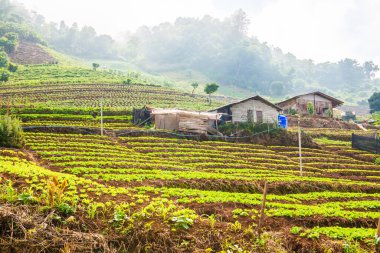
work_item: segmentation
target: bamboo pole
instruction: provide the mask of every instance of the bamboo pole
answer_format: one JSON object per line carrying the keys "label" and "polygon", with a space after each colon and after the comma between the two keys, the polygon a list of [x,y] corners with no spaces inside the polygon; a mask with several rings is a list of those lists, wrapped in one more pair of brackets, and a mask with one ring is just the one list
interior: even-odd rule
{"label": "bamboo pole", "polygon": [[380,217],[379,217],[377,229],[376,240],[377,244],[375,244],[375,253],[380,253]]}
{"label": "bamboo pole", "polygon": [[267,181],[265,180],[263,193],[262,206],[261,204],[260,217],[258,227],[258,233],[259,237],[261,235],[263,223],[264,215],[266,201],[267,189]]}
{"label": "bamboo pole", "polygon": [[101,135],[102,137],[104,133],[103,122],[103,101],[101,98],[100,105],[100,115],[101,131]]}
{"label": "bamboo pole", "polygon": [[300,118],[300,114],[298,117],[298,133],[299,149],[299,158],[300,172],[300,176],[304,175],[303,174],[303,170],[302,157],[302,146],[301,135]]}

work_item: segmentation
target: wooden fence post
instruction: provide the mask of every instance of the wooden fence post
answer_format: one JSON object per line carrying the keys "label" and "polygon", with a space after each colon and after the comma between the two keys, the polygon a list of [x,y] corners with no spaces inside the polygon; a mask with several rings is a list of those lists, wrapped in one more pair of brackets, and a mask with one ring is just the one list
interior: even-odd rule
{"label": "wooden fence post", "polygon": [[260,230],[262,230],[264,215],[266,201],[267,189],[267,182],[265,179],[263,194],[262,204],[261,206],[259,222],[258,227],[258,235],[260,236],[262,231]]}

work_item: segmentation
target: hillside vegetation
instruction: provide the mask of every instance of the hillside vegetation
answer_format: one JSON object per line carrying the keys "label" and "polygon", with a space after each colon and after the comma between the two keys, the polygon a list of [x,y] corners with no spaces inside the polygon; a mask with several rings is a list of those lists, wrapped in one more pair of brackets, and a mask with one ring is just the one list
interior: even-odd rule
{"label": "hillside vegetation", "polygon": [[213,106],[221,105],[222,101],[216,101],[210,106],[207,102],[207,97],[198,95],[194,96],[189,93],[185,93],[177,90],[148,83],[146,83],[147,79],[134,72],[126,73],[110,70],[101,70],[95,71],[91,69],[71,66],[51,65],[38,65],[34,66],[20,66],[17,72],[12,75],[7,83],[1,85],[0,93],[1,97],[0,106],[4,108],[8,106],[26,108],[42,107],[57,108],[98,108],[101,98],[105,107],[115,110],[130,110],[134,107],[140,108],[146,105],[155,107],[191,109],[200,110],[210,108]]}
{"label": "hillside vegetation", "polygon": [[[320,65],[307,61],[300,61],[246,35],[247,20],[241,10],[222,22],[207,16],[201,19],[180,18],[173,24],[163,24],[153,29],[141,28],[122,45],[116,45],[109,37],[97,35],[91,27],[77,28],[45,22],[42,16],[23,12],[23,7],[10,5],[8,0],[0,0],[0,42],[5,44],[0,55],[1,72],[8,77],[0,83],[0,252],[47,253],[91,252],[234,253],[262,252],[266,253],[317,252],[373,253],[380,248],[380,174],[379,155],[351,148],[351,133],[361,134],[365,131],[327,128],[307,128],[302,135],[313,145],[302,148],[302,172],[300,168],[299,148],[290,144],[299,141],[281,142],[284,136],[297,136],[298,128],[269,130],[268,125],[244,124],[248,129],[263,129],[254,136],[276,138],[280,146],[243,142],[244,128],[235,137],[218,137],[219,141],[206,141],[204,136],[190,136],[197,140],[190,140],[189,134],[156,130],[151,125],[137,126],[132,124],[132,109],[144,106],[198,110],[207,110],[229,102],[228,98],[213,95],[210,105],[207,97],[199,94],[206,82],[217,80],[224,90],[254,91],[278,97],[320,86],[324,77],[327,81],[323,86],[328,92],[334,83],[339,84],[336,93],[351,92],[359,99],[370,91],[378,81],[373,78],[377,66],[369,62],[363,65],[351,60]],[[173,89],[167,79],[155,76],[166,72],[186,76],[187,89]],[[42,59],[54,58],[54,64],[29,64],[33,58],[22,49],[29,44]],[[100,135],[100,101],[103,105],[105,135]],[[154,75],[124,69],[134,64]],[[198,77],[208,81],[201,84],[196,83]],[[219,85],[211,83],[209,92]],[[356,93],[365,86],[365,94]],[[333,80],[329,78],[336,73],[341,73]],[[84,60],[66,54],[89,58]],[[104,68],[106,63],[115,68]],[[191,88],[199,90],[192,94]]]}
{"label": "hillside vegetation", "polygon": [[[48,230],[56,238],[49,248],[52,253],[64,247],[79,253],[89,248],[107,252],[113,248],[123,252],[145,252],[149,248],[154,248],[155,252],[187,252],[307,252],[340,252],[347,248],[356,252],[360,249],[369,251],[375,247],[373,238],[379,214],[379,166],[372,163],[365,152],[358,156],[343,141],[326,144],[323,149],[304,149],[304,176],[299,175],[297,147],[253,145],[218,142],[201,142],[153,137],[122,137],[116,138],[87,135],[28,132],[26,136],[27,153],[4,149],[0,150],[0,174],[3,179],[1,186],[7,191],[0,194],[0,199],[19,205],[26,204],[32,208],[44,207],[45,212],[32,214],[36,218],[27,226],[36,231],[21,241],[25,233],[21,229],[25,224],[23,219],[17,219],[13,227],[15,241],[13,247],[20,250],[22,243],[32,243],[31,250],[39,250],[44,241],[49,240],[49,234],[38,226],[44,220],[52,224]],[[264,180],[268,181],[268,191],[265,218],[262,222],[262,233],[257,235]],[[52,187],[63,187],[60,192],[47,199]],[[60,237],[60,229],[68,235],[75,234],[83,238],[80,242],[74,236]],[[16,208],[7,215],[17,215]],[[55,216],[44,215],[55,210]],[[7,229],[2,236],[9,237]],[[8,228],[11,223],[3,223]]]}
{"label": "hillside vegetation", "polygon": [[[217,19],[207,15],[202,18],[178,18],[174,23],[163,23],[153,27],[142,26],[134,33],[128,33],[123,40],[116,41],[107,35],[99,35],[93,27],[89,26],[79,27],[77,23],[73,24],[46,22],[44,17],[36,13],[30,13],[21,6],[13,6],[12,11],[3,11],[6,22],[21,22],[23,29],[27,27],[34,32],[27,35],[38,34],[43,39],[43,43],[47,43],[56,50],[82,58],[109,60],[120,63],[119,66],[125,66],[155,75],[167,76],[175,81],[170,83],[182,89],[190,90],[189,86],[193,82],[217,82],[221,84],[221,92],[235,96],[246,96],[254,93],[272,97],[277,101],[293,95],[313,90],[319,90],[343,100],[348,104],[367,106],[367,100],[374,92],[378,91],[379,80],[374,77],[379,68],[373,61],[365,61],[361,63],[354,59],[343,59],[337,62],[316,63],[309,59],[299,59],[295,56],[276,47],[260,41],[254,36],[248,35],[247,30],[250,22],[243,10],[237,10],[229,17],[223,20]],[[10,4],[8,0],[1,0],[5,6]],[[15,21],[14,15],[18,17]],[[42,44],[41,39],[37,41]]]}

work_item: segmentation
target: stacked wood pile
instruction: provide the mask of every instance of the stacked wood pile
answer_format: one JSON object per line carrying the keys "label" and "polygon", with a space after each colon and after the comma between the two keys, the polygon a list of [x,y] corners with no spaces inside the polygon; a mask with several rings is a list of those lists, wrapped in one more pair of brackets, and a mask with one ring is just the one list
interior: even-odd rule
{"label": "stacked wood pile", "polygon": [[164,129],[177,131],[194,133],[201,134],[207,134],[210,128],[212,129],[217,124],[217,120],[220,118],[221,114],[217,113],[201,112],[186,111],[173,109],[156,109],[152,111],[152,115],[154,115],[154,120],[156,129]]}

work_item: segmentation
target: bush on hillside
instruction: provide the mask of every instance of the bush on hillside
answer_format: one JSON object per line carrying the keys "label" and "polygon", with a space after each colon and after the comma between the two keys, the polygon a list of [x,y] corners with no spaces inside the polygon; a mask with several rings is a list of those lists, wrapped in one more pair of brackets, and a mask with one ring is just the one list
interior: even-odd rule
{"label": "bush on hillside", "polygon": [[371,97],[368,100],[371,114],[372,113],[373,113],[377,111],[380,111],[380,92],[377,92],[373,93]]}
{"label": "bush on hillside", "polygon": [[4,70],[6,69],[1,70],[0,68],[0,82],[7,82],[9,80],[9,76],[10,76],[8,72],[9,71]]}
{"label": "bush on hillside", "polygon": [[6,68],[8,65],[8,58],[7,54],[3,51],[1,50],[2,48],[0,47],[0,68]]}
{"label": "bush on hillside", "polygon": [[17,34],[18,38],[18,39],[34,43],[38,43],[43,45],[47,45],[45,41],[38,36],[30,27],[24,24],[20,24],[12,22],[6,22],[0,21],[0,37],[1,37],[8,33],[13,33]]}
{"label": "bush on hillside", "polygon": [[10,53],[14,52],[18,44],[18,34],[13,32],[9,32],[0,37],[0,47],[3,47],[6,53],[10,54]]}
{"label": "bush on hillside", "polygon": [[93,70],[96,71],[98,67],[99,69],[100,65],[97,63],[92,63]]}
{"label": "bush on hillside", "polygon": [[250,135],[254,134],[267,132],[268,130],[273,131],[273,129],[277,129],[279,127],[275,124],[269,123],[261,123],[261,124],[249,122],[242,122],[240,123],[227,123],[223,124],[218,127],[219,132],[223,133],[225,135],[232,135],[236,136],[243,135]]}
{"label": "bush on hillside", "polygon": [[24,146],[25,140],[24,134],[21,125],[20,121],[16,118],[9,116],[3,115],[5,116],[0,116],[0,147],[20,148]]}
{"label": "bush on hillside", "polygon": [[14,73],[15,72],[17,71],[18,67],[17,65],[10,63],[8,67],[8,69],[9,71]]}

